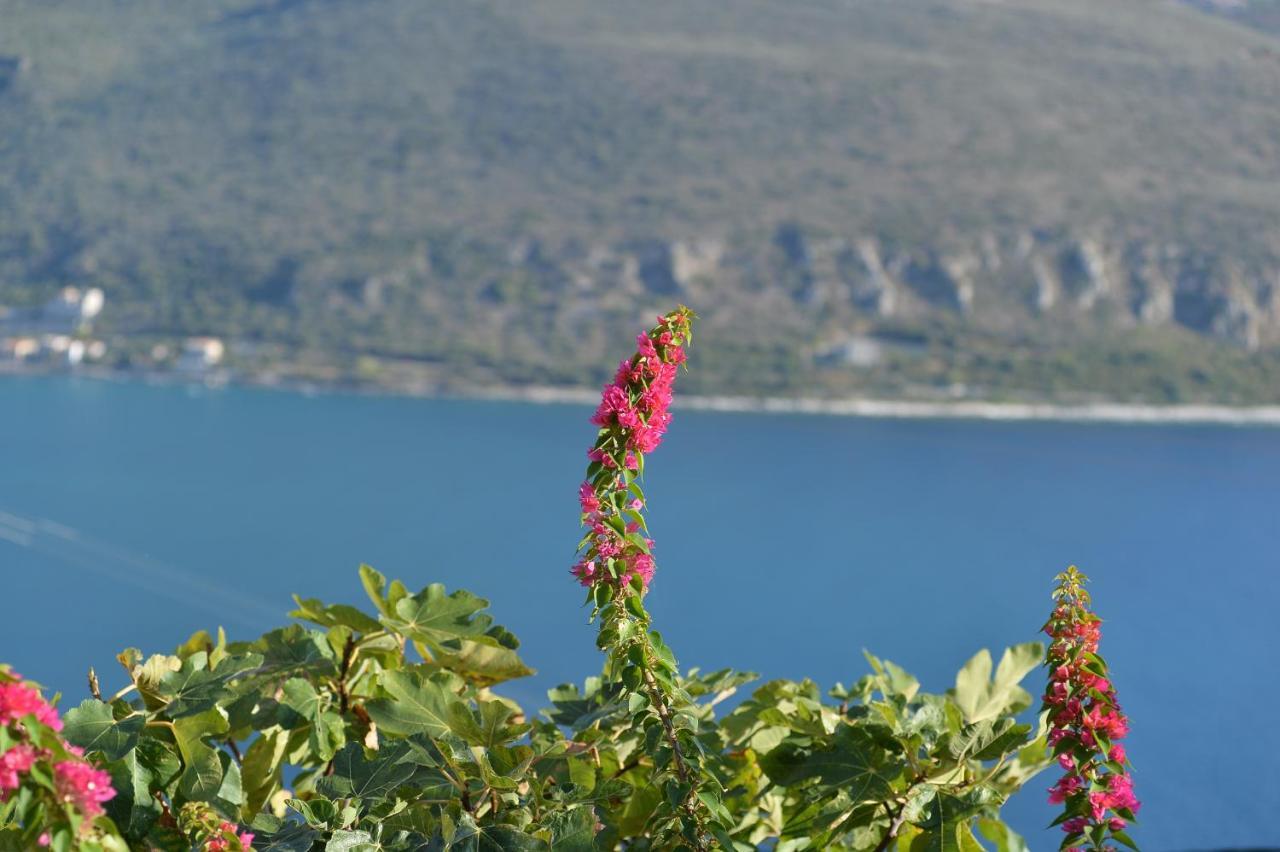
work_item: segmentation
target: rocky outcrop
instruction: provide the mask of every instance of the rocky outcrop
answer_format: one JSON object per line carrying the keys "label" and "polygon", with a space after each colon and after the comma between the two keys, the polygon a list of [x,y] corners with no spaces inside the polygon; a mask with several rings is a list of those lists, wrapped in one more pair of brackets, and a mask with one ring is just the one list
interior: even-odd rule
{"label": "rocky outcrop", "polygon": [[1162,325],[1170,322],[1174,315],[1174,285],[1161,266],[1158,249],[1151,246],[1140,246],[1132,251],[1126,265],[1130,274],[1131,296],[1128,306],[1134,317],[1139,323],[1147,325]]}
{"label": "rocky outcrop", "polygon": [[[1250,350],[1280,344],[1280,258],[1268,264],[1249,265],[1169,242],[1141,239],[1124,241],[1052,231],[984,233],[969,241],[948,236],[946,247],[904,245],[869,234],[813,235],[792,222],[778,226],[767,240],[713,238],[695,234],[676,240],[634,239],[605,245],[567,241],[557,246],[527,239],[509,246],[507,262],[553,287],[562,282],[590,300],[613,296],[684,298],[696,287],[696,295],[749,312],[765,310],[800,327],[830,320],[838,328],[854,328],[858,317],[919,319],[937,311],[958,316],[992,330],[1025,330],[1029,322],[1047,321],[1068,328],[1085,323],[1158,327],[1174,325]],[[370,286],[361,294],[366,304],[379,302],[378,286]]]}
{"label": "rocky outcrop", "polygon": [[16,81],[18,77],[30,68],[30,59],[24,56],[0,55],[0,95],[4,94]]}
{"label": "rocky outcrop", "polygon": [[1260,308],[1246,276],[1233,264],[1204,259],[1196,259],[1183,264],[1174,295],[1174,319],[1183,326],[1251,350],[1259,348],[1264,334],[1264,313]]}
{"label": "rocky outcrop", "polygon": [[725,254],[725,245],[722,241],[710,239],[678,241],[671,244],[671,270],[672,276],[679,286],[686,289],[698,279],[704,278],[714,280],[720,273]]}
{"label": "rocky outcrop", "polygon": [[1064,292],[1083,310],[1089,310],[1102,298],[1111,292],[1112,286],[1108,262],[1099,243],[1089,239],[1082,239],[1071,243],[1059,256],[1058,271]]}
{"label": "rocky outcrop", "polygon": [[930,251],[913,255],[903,264],[901,276],[904,283],[926,302],[941,307],[965,313],[971,309],[974,293],[973,273],[979,268],[978,258],[969,254],[957,254],[945,255]]}
{"label": "rocky outcrop", "polygon": [[897,291],[898,286],[886,269],[880,255],[877,241],[867,238],[857,240],[852,250],[845,254],[841,266],[842,275],[849,284],[852,303],[858,308],[879,317],[888,317],[894,314],[898,299]]}

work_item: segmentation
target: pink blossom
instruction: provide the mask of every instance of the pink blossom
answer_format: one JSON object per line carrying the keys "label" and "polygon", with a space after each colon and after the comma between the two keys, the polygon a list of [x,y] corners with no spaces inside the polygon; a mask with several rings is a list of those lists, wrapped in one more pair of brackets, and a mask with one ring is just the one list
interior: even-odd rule
{"label": "pink blossom", "polygon": [[585,514],[592,514],[599,510],[600,502],[589,482],[584,481],[580,487],[579,492],[579,496],[582,512]]}
{"label": "pink blossom", "polygon": [[1071,818],[1062,823],[1062,830],[1068,834],[1082,833],[1088,827],[1088,819],[1084,816]]}
{"label": "pink blossom", "polygon": [[115,791],[111,786],[109,774],[81,761],[64,761],[55,764],[55,787],[60,800],[75,805],[88,819],[104,813],[101,804],[114,797]]}
{"label": "pink blossom", "polygon": [[581,560],[570,569],[572,574],[579,579],[579,582],[584,586],[589,586],[593,583],[596,573],[596,563],[592,560]]}
{"label": "pink blossom", "polygon": [[[636,354],[619,363],[612,383],[603,388],[600,403],[590,420],[601,429],[595,445],[588,450],[588,458],[610,473],[593,470],[594,476],[579,487],[579,499],[584,522],[592,531],[584,543],[585,551],[570,571],[585,586],[604,581],[625,583],[638,576],[647,588],[655,568],[653,560],[635,537],[643,527],[637,519],[629,519],[624,527],[616,526],[621,505],[640,513],[645,507],[642,499],[619,500],[614,494],[629,491],[632,474],[640,470],[643,455],[657,450],[671,422],[670,406],[678,367],[685,359],[683,348],[690,339],[689,321],[692,314],[685,307],[659,318],[658,326],[636,337]],[[602,570],[602,560],[613,560],[611,570]]]}
{"label": "pink blossom", "polygon": [[1080,790],[1084,781],[1077,775],[1069,774],[1064,776],[1050,789],[1049,802],[1053,804],[1060,804]]}
{"label": "pink blossom", "polygon": [[20,785],[20,774],[28,772],[38,756],[33,747],[25,743],[16,745],[0,755],[0,801],[4,801],[11,790],[17,789]]}
{"label": "pink blossom", "polygon": [[[1130,725],[1116,700],[1113,682],[1104,674],[1105,664],[1096,654],[1101,635],[1101,620],[1089,609],[1088,596],[1083,589],[1084,576],[1073,567],[1058,577],[1057,604],[1044,630],[1052,637],[1047,656],[1051,674],[1044,695],[1043,708],[1049,711],[1050,730],[1048,738],[1066,774],[1049,791],[1050,804],[1061,804],[1087,790],[1084,801],[1076,800],[1068,807],[1075,808],[1087,803],[1087,814],[1077,814],[1062,824],[1068,834],[1119,831],[1128,823],[1117,812],[1133,813],[1140,805],[1132,791],[1132,782],[1127,773],[1114,768],[1127,762],[1124,747],[1115,741],[1127,735]],[[1103,741],[1110,743],[1104,754]],[[1066,747],[1075,741],[1074,750]]]}
{"label": "pink blossom", "polygon": [[251,845],[255,835],[248,832],[240,832],[235,824],[223,821],[218,830],[218,834],[207,841],[204,848],[206,852],[229,852],[232,848],[228,835],[239,843],[239,848],[245,852],[251,852]]}
{"label": "pink blossom", "polygon": [[38,722],[57,731],[62,730],[62,722],[54,708],[45,701],[34,687],[18,682],[13,683],[0,683],[0,725],[11,724],[26,716],[34,716]]}

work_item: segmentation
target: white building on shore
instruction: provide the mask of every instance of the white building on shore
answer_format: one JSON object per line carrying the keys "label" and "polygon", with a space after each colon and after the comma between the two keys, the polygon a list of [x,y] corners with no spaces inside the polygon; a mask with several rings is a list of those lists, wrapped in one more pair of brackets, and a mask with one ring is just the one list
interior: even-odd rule
{"label": "white building on shore", "polygon": [[189,373],[202,373],[208,371],[222,362],[225,354],[225,346],[221,338],[211,337],[192,337],[185,341],[175,367],[179,371]]}

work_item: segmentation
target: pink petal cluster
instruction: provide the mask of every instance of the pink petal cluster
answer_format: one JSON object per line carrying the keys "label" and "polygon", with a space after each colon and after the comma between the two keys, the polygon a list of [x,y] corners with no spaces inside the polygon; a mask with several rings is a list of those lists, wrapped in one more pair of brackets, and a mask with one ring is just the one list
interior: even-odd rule
{"label": "pink petal cluster", "polygon": [[[218,830],[218,835],[208,840],[204,848],[205,852],[238,852],[252,852],[252,842],[255,836],[252,832],[238,832],[238,826],[232,823],[223,821]],[[239,847],[231,845],[238,841]]]}
{"label": "pink petal cluster", "polygon": [[58,798],[65,803],[71,804],[84,815],[90,819],[103,813],[102,804],[115,796],[116,791],[112,788],[109,774],[83,761],[62,761],[54,765],[55,787]]}
{"label": "pink petal cluster", "polygon": [[[613,383],[605,387],[600,404],[590,421],[604,429],[617,429],[623,438],[612,447],[592,447],[593,460],[601,461],[608,466],[617,466],[617,449],[622,447],[631,452],[648,453],[657,448],[671,421],[669,407],[673,397],[673,388],[679,365],[685,361],[680,324],[674,332],[664,324],[671,323],[671,317],[679,318],[676,322],[687,324],[687,317],[679,311],[665,317],[659,317],[659,326],[650,332],[639,334],[637,354],[620,364]],[[603,461],[607,456],[614,465]]]}
{"label": "pink petal cluster", "polygon": [[590,530],[583,543],[583,554],[571,571],[583,585],[589,587],[601,582],[624,584],[637,576],[646,589],[656,567],[650,552],[653,542],[639,535],[641,525],[634,517],[628,521],[624,511],[636,516],[643,508],[643,500],[629,493],[643,456],[658,447],[672,419],[669,410],[678,368],[686,359],[684,348],[690,340],[692,313],[684,307],[658,318],[658,325],[637,337],[637,352],[619,365],[613,382],[604,388],[600,404],[590,421],[600,427],[598,438],[587,454],[592,463],[578,493],[583,522]]}
{"label": "pink petal cluster", "polygon": [[48,704],[35,688],[19,681],[6,683],[0,681],[0,726],[8,725],[27,716],[34,716],[38,722],[56,731],[62,730],[62,722],[54,708]]}
{"label": "pink petal cluster", "polygon": [[1113,685],[1107,676],[1106,665],[1097,652],[1101,636],[1101,620],[1089,610],[1089,597],[1082,584],[1088,579],[1073,566],[1058,577],[1057,604],[1043,630],[1052,638],[1045,661],[1051,672],[1043,700],[1050,724],[1048,738],[1064,775],[1049,790],[1049,803],[1064,806],[1068,817],[1061,824],[1070,841],[1080,836],[1092,837],[1098,849],[1108,833],[1122,831],[1141,806],[1134,794],[1124,747],[1116,741],[1127,735],[1130,726],[1118,703]]}
{"label": "pink petal cluster", "polygon": [[4,802],[11,791],[19,787],[21,774],[28,772],[39,756],[34,748],[27,744],[19,744],[14,746],[0,755],[0,802]]}

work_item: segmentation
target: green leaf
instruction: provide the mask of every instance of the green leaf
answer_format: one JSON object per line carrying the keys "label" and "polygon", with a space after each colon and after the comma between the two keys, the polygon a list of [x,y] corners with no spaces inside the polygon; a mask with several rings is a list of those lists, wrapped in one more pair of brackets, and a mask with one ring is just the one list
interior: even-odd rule
{"label": "green leaf", "polygon": [[359,576],[363,587],[367,595],[382,615],[392,615],[392,610],[386,594],[386,579],[380,572],[365,564],[361,564],[358,570]]}
{"label": "green leaf", "polygon": [[342,604],[325,604],[317,599],[303,599],[294,594],[293,598],[298,609],[290,613],[290,617],[304,619],[326,627],[344,626],[361,633],[370,633],[381,629],[381,624],[374,618],[354,607]]}
{"label": "green leaf", "polygon": [[566,812],[556,812],[543,822],[552,832],[551,848],[557,852],[594,852],[597,848],[595,837],[596,816],[590,807],[579,807]]}
{"label": "green leaf", "polygon": [[302,678],[291,678],[283,684],[279,705],[282,709],[280,715],[282,724],[288,729],[293,729],[316,718],[321,711],[321,697],[311,682]]}
{"label": "green leaf", "polygon": [[264,807],[272,795],[281,787],[284,759],[288,738],[284,732],[274,729],[262,733],[247,749],[241,766],[242,784],[245,791],[246,801],[242,813],[243,818],[250,819]]}
{"label": "green leaf", "polygon": [[426,837],[432,837],[437,832],[437,821],[433,815],[434,806],[426,802],[419,801],[409,804],[401,810],[397,810],[382,820],[385,835],[386,829],[410,832]]}
{"label": "green leaf", "polygon": [[224,736],[227,732],[227,722],[216,708],[201,713],[175,720],[173,724],[177,743],[183,762],[183,770],[179,782],[179,792],[188,799],[199,801],[212,801],[217,797],[223,781],[223,766],[217,751],[202,740],[207,736]]}
{"label": "green leaf", "polygon": [[551,848],[546,842],[513,827],[500,825],[479,825],[470,814],[464,812],[459,819],[452,841],[445,846],[448,850],[460,852],[550,852]]}
{"label": "green leaf", "polygon": [[380,728],[388,733],[402,736],[422,732],[436,738],[450,730],[449,707],[459,699],[434,679],[423,678],[420,673],[411,671],[387,671],[380,676],[379,685],[390,697],[372,700],[365,704],[365,709]]}
{"label": "green leaf", "polygon": [[985,704],[989,693],[988,685],[992,669],[992,659],[989,651],[984,648],[977,653],[965,664],[957,675],[955,685],[955,699],[968,721],[976,721],[979,708]]}
{"label": "green leaf", "polygon": [[973,836],[970,820],[990,801],[990,794],[982,790],[976,790],[960,796],[939,792],[930,803],[925,820],[915,823],[925,832],[913,840],[910,852],[982,852],[982,847]]}
{"label": "green leaf", "polygon": [[326,706],[320,695],[309,681],[299,678],[292,678],[283,685],[279,716],[281,725],[288,729],[296,729],[301,721],[307,723],[310,727],[308,742],[313,755],[321,761],[328,761],[345,740],[345,731],[341,716]]}
{"label": "green leaf", "polygon": [[466,704],[459,701],[449,705],[449,720],[451,730],[469,744],[490,749],[513,741],[528,731],[531,726],[527,724],[513,725],[506,724],[515,712],[511,706],[499,701],[480,701],[478,718]]}
{"label": "green leaf", "polygon": [[570,756],[567,760],[570,781],[582,792],[588,793],[595,789],[596,783],[596,768],[589,758],[581,756]]}
{"label": "green leaf", "polygon": [[381,848],[373,843],[373,839],[369,832],[359,831],[336,830],[324,847],[325,852],[364,852]]}
{"label": "green leaf", "polygon": [[255,820],[253,827],[258,834],[253,843],[254,852],[310,852],[320,835],[315,829],[293,822],[284,822],[277,831],[266,833]]}
{"label": "green leaf", "polygon": [[338,817],[338,807],[334,802],[322,795],[315,795],[306,800],[290,798],[287,803],[288,807],[301,815],[307,824],[318,828],[327,829]]}
{"label": "green leaf", "polygon": [[1043,656],[1043,647],[1038,641],[1007,648],[995,672],[994,681],[990,681],[992,666],[991,655],[985,648],[969,660],[957,675],[953,695],[967,722],[974,723],[1030,707],[1030,695],[1017,685],[1031,670],[1039,666]]}
{"label": "green leaf", "polygon": [[162,813],[160,804],[151,793],[152,784],[160,787],[154,774],[140,759],[142,749],[131,749],[120,758],[105,766],[111,777],[116,794],[106,805],[107,813],[126,837],[135,840],[142,839]]}
{"label": "green leaf", "polygon": [[241,777],[240,767],[226,754],[218,752],[218,757],[222,765],[222,780],[215,797],[218,803],[222,804],[228,813],[238,813],[240,808],[245,802],[245,797]]}
{"label": "green leaf", "polygon": [[983,817],[978,820],[979,832],[986,838],[996,844],[996,852],[1030,852],[1023,838],[1002,821],[998,819]]}
{"label": "green leaf", "polygon": [[402,751],[391,751],[386,754],[374,753],[374,759],[366,759],[364,751],[360,744],[352,742],[346,745],[333,759],[333,773],[322,780],[323,792],[336,798],[372,799],[386,797],[395,790],[409,782],[419,770],[414,764],[400,761]]}
{"label": "green leaf", "polygon": [[456,651],[461,650],[461,639],[481,640],[492,625],[492,617],[480,612],[489,606],[489,602],[464,590],[458,590],[447,596],[443,584],[432,584],[413,596],[401,599],[396,603],[392,614],[380,616],[380,620],[386,627],[412,639]]}
{"label": "green leaf", "polygon": [[886,696],[897,695],[910,701],[919,690],[920,684],[918,680],[903,669],[890,661],[880,659],[864,650],[864,656],[872,667],[881,690]]}
{"label": "green leaf", "polygon": [[329,675],[336,674],[333,651],[329,646],[324,631],[306,629],[301,625],[296,624],[266,633],[255,642],[233,644],[229,649],[236,653],[250,651],[261,655],[263,659],[260,674],[275,675],[302,670],[309,670],[318,675]]}
{"label": "green leaf", "polygon": [[489,686],[534,674],[534,670],[528,667],[513,649],[499,645],[493,645],[470,640],[461,640],[461,649],[456,652],[438,650],[431,664],[455,673],[467,680],[480,686]]}
{"label": "green leaf", "polygon": [[850,726],[842,726],[826,747],[804,756],[788,755],[785,744],[761,759],[762,767],[774,783],[787,786],[816,777],[822,786],[840,789],[855,801],[887,798],[893,793],[892,781],[900,776],[904,767],[864,730]]}
{"label": "green leaf", "polygon": [[1030,725],[1016,723],[1010,718],[1003,718],[993,722],[988,720],[965,726],[961,732],[951,737],[947,743],[949,752],[954,759],[959,760],[970,757],[982,760],[992,760],[1017,750],[1026,744],[1031,729]]}
{"label": "green leaf", "polygon": [[86,699],[77,707],[67,712],[64,718],[63,736],[69,742],[89,752],[99,752],[106,762],[119,760],[134,748],[145,723],[145,717],[142,713],[132,713],[131,708],[121,707],[125,711],[133,714],[117,721],[114,716],[112,706],[94,699]]}
{"label": "green leaf", "polygon": [[263,658],[256,654],[246,654],[227,657],[212,670],[207,667],[208,659],[204,651],[200,651],[184,659],[180,670],[167,672],[161,678],[154,692],[168,699],[164,712],[173,719],[206,711],[213,707],[230,694],[226,686],[229,681],[245,672],[262,665]]}

